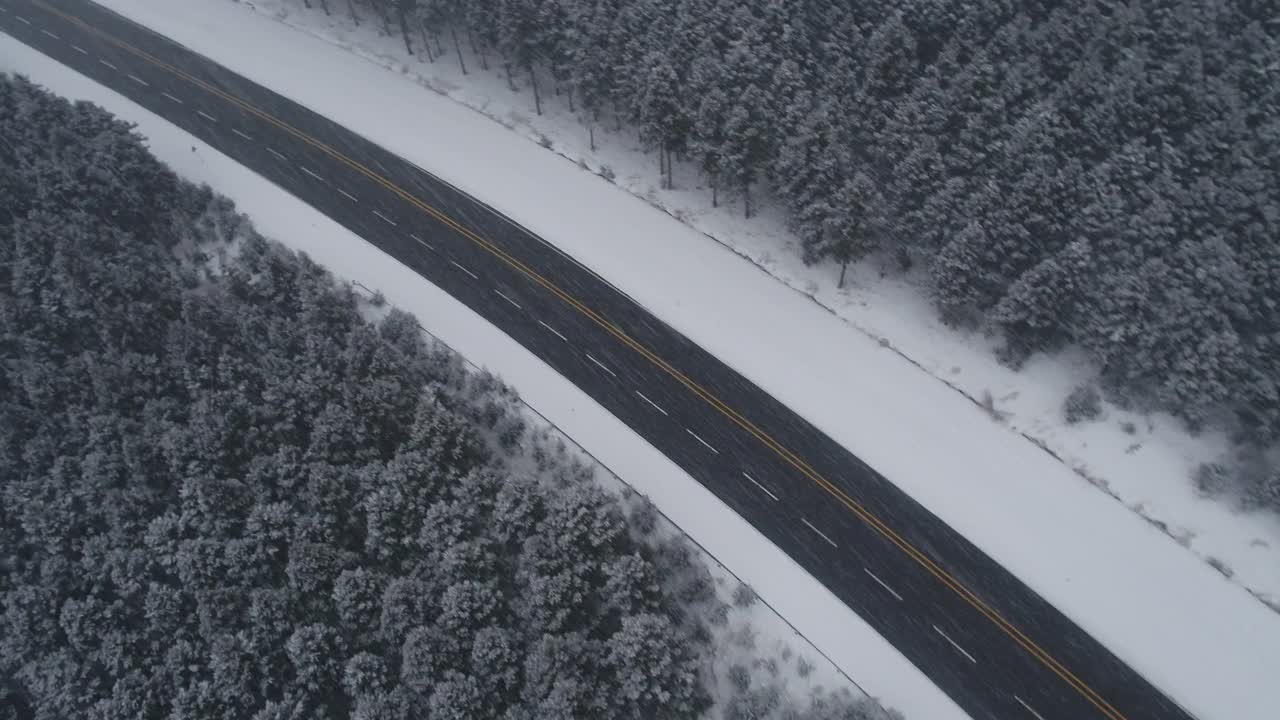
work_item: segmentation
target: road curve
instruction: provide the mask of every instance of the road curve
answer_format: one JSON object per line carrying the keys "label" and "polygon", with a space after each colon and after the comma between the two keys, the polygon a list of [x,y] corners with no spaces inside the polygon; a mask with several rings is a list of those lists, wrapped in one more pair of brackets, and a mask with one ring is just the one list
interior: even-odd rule
{"label": "road curve", "polygon": [[651,443],[769,538],[876,629],[976,720],[1190,720],[1191,716],[1016,578],[871,468],[797,415],[571,258],[486,205],[358,135],[88,0],[0,0],[0,30],[164,117],[327,215],[448,292],[538,356]]}

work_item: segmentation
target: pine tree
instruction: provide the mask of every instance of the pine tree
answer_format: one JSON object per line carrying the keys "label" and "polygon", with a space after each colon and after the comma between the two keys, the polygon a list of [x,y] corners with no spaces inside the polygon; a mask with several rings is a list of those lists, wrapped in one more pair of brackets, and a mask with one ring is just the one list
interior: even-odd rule
{"label": "pine tree", "polygon": [[718,193],[725,170],[725,119],[728,111],[729,97],[720,85],[719,66],[701,56],[691,71],[690,92],[698,99],[693,115],[691,130],[691,148],[703,173],[709,178],[713,193],[713,206],[718,205]]}
{"label": "pine tree", "polygon": [[723,153],[718,159],[721,174],[740,190],[743,200],[744,216],[750,218],[752,214],[751,189],[760,175],[763,165],[768,159],[767,136],[762,124],[763,118],[760,110],[764,101],[764,93],[758,87],[746,87],[740,94],[730,100],[730,108],[725,117]]}
{"label": "pine tree", "polygon": [[927,210],[931,198],[940,193],[945,186],[945,166],[936,140],[931,136],[923,136],[916,147],[896,164],[892,173],[893,179],[886,193],[886,222],[891,228],[890,232],[900,248],[900,257],[909,257],[911,253],[937,250],[928,241],[931,231],[935,231],[938,226]]}
{"label": "pine tree", "polygon": [[385,580],[377,571],[361,567],[343,570],[334,581],[332,594],[334,606],[341,624],[351,634],[363,634],[371,632],[377,628],[381,612],[383,592],[385,588]]}
{"label": "pine tree", "polygon": [[380,632],[384,642],[394,644],[406,642],[406,635],[414,627],[427,625],[430,620],[432,607],[429,587],[424,581],[408,577],[397,577],[389,581],[383,594],[380,621]]}
{"label": "pine tree", "polygon": [[358,700],[352,714],[353,720],[411,720],[420,717],[422,698],[411,689],[403,685],[397,685],[386,692],[374,692]]}
{"label": "pine tree", "polygon": [[607,603],[623,617],[644,612],[654,612],[658,610],[658,600],[660,596],[654,566],[638,554],[624,555],[602,569],[605,576],[604,589]]}
{"label": "pine tree", "polygon": [[537,53],[540,61],[547,66],[556,84],[555,91],[556,95],[560,94],[561,89],[567,89],[567,102],[571,113],[575,110],[572,81],[575,38],[573,34],[572,6],[573,0],[541,0],[537,7]]}
{"label": "pine tree", "polygon": [[684,150],[688,141],[690,123],[685,114],[684,104],[679,101],[677,73],[662,53],[651,52],[647,60],[648,74],[642,80],[642,94],[638,101],[638,114],[640,119],[642,138],[658,145],[662,186],[672,190],[673,182],[671,153]]}
{"label": "pine tree", "polygon": [[421,695],[428,695],[443,677],[448,667],[447,653],[444,649],[445,637],[433,627],[420,625],[407,629],[407,633],[403,635],[403,643],[400,654],[401,680],[406,686]]}
{"label": "pine tree", "polygon": [[614,717],[639,719],[653,716],[661,707],[669,718],[697,718],[709,703],[706,693],[698,684],[694,660],[686,655],[674,639],[674,629],[668,619],[662,615],[640,614],[624,618],[621,629],[610,638],[606,665],[616,680],[619,692],[613,700]]}
{"label": "pine tree", "polygon": [[502,712],[518,702],[522,676],[522,650],[519,646],[519,640],[515,633],[501,626],[484,627],[475,633],[471,651],[470,664],[473,676],[478,680],[481,691],[486,698],[493,716],[500,716]]}
{"label": "pine tree", "polygon": [[534,718],[553,718],[599,716],[609,712],[612,688],[604,671],[604,649],[600,642],[591,640],[579,633],[544,634],[532,641],[525,658],[523,671],[525,680],[522,696],[524,705],[534,708]]}
{"label": "pine tree", "polygon": [[665,42],[672,19],[669,15],[660,12],[656,0],[644,0],[639,2],[627,2],[620,5],[618,14],[612,18],[609,57],[613,64],[614,80],[614,93],[612,101],[620,122],[623,117],[633,122],[641,122],[643,104],[649,71],[646,63],[652,52],[660,52],[659,37]]}
{"label": "pine tree", "polygon": [[850,123],[852,148],[863,155],[862,171],[877,180],[887,173],[886,161],[875,150],[877,138],[894,114],[894,107],[900,97],[908,91],[917,73],[917,52],[915,38],[904,22],[901,12],[896,12],[878,25],[866,41],[855,49],[856,57],[854,61],[859,70],[855,73],[847,106],[856,112],[848,112],[844,118]]}
{"label": "pine tree", "polygon": [[481,689],[481,685],[475,676],[454,671],[448,671],[440,682],[434,686],[429,698],[428,706],[431,718],[442,720],[470,720],[481,717],[489,717],[489,705]]}
{"label": "pine tree", "polygon": [[[787,202],[795,217],[802,217],[834,179],[838,169],[833,161],[832,149],[835,139],[832,104],[827,100],[816,100],[807,92],[801,92],[786,116],[791,132],[780,147],[773,168],[779,193]],[[817,227],[812,223],[806,222],[798,225]]]}
{"label": "pine tree", "polygon": [[991,240],[983,223],[975,220],[971,222],[946,245],[934,260],[931,269],[936,294],[935,299],[939,306],[945,321],[954,324],[971,322],[983,299],[991,297],[993,289],[986,286],[980,276],[984,254],[991,245]]}
{"label": "pine tree", "polygon": [[885,211],[885,202],[876,185],[867,175],[858,172],[841,186],[835,197],[834,212],[829,216],[823,232],[828,242],[824,245],[825,252],[842,265],[838,287],[843,288],[848,265],[861,259],[878,247],[880,238],[886,228]]}
{"label": "pine tree", "polygon": [[596,150],[595,127],[604,104],[615,94],[616,90],[612,61],[609,54],[611,45],[611,21],[618,11],[614,0],[584,1],[575,5],[571,13],[575,41],[572,50],[572,83],[580,101],[587,122],[591,150]]}
{"label": "pine tree", "polygon": [[513,65],[528,73],[531,88],[533,92],[536,112],[541,115],[541,97],[536,75],[535,64],[539,57],[537,8],[533,0],[499,0],[498,5],[496,32],[497,44],[504,56],[508,84],[512,90],[516,89],[512,72]]}
{"label": "pine tree", "polygon": [[341,673],[341,659],[343,652],[343,642],[340,634],[331,627],[318,623],[298,627],[290,636],[286,647],[298,684],[307,691],[318,696],[331,692]]}
{"label": "pine tree", "polygon": [[1096,261],[1088,241],[1073,242],[1061,251],[1045,259],[1017,280],[992,312],[990,319],[1004,329],[1008,346],[1005,357],[1014,364],[1033,350],[1047,351],[1074,337],[1080,322],[1079,316],[1089,294]]}
{"label": "pine tree", "polygon": [[500,46],[500,35],[499,24],[500,16],[498,3],[502,0],[495,0],[491,2],[469,2],[464,5],[464,21],[470,45],[478,57],[481,68],[487,71],[489,67],[487,56],[489,50]]}
{"label": "pine tree", "polygon": [[774,156],[774,149],[769,144],[772,137],[766,113],[770,105],[768,95],[770,81],[768,68],[761,65],[758,55],[763,43],[759,21],[744,7],[733,15],[732,23],[736,35],[725,56],[721,85],[729,99],[723,119],[723,140],[720,161],[722,175],[743,194],[745,216],[749,218],[752,212],[751,188],[764,172]]}
{"label": "pine tree", "polygon": [[348,696],[358,703],[367,698],[386,692],[388,683],[388,669],[384,658],[369,652],[359,652],[349,658],[343,668],[342,685]]}

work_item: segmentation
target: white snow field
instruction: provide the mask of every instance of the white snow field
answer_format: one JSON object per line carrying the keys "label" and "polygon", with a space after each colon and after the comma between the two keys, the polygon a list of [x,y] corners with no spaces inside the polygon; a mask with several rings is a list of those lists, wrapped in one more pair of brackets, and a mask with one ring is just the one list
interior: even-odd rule
{"label": "white snow field", "polygon": [[[104,3],[383,144],[504,211],[595,270],[830,434],[983,548],[1203,720],[1274,717],[1269,687],[1280,664],[1280,617],[1140,518],[893,351],[705,236],[520,136],[401,75],[359,60],[340,48],[220,0],[108,0]],[[220,166],[216,186],[231,195],[266,233],[306,248],[318,260],[386,293],[463,353],[505,377],[531,403],[638,488],[744,579],[874,695],[918,718],[960,717],[964,715],[861,622],[662,457],[527,353],[426,283],[319,216],[286,203],[242,170]],[[903,291],[878,313],[888,325],[921,323],[917,340],[930,350],[921,365],[942,367],[976,359],[979,351],[930,331],[923,305]],[[167,123],[150,120],[144,128],[162,155],[187,173],[209,173]],[[1159,465],[1151,494],[1175,484]],[[146,113],[122,110],[119,97],[106,106],[133,120]],[[204,148],[196,155],[210,165],[229,162]],[[28,72],[44,83],[55,73],[43,64]],[[74,96],[101,90],[84,80]],[[990,385],[999,399],[1004,385]]]}

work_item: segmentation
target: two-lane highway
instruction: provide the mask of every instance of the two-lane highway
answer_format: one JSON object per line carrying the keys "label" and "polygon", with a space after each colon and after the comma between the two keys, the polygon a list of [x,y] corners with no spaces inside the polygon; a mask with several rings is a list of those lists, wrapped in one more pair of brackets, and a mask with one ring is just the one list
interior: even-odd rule
{"label": "two-lane highway", "polygon": [[0,30],[139,103],[243,164],[366,239],[457,298],[526,347],[636,431],[761,531],[888,639],[974,718],[1012,720],[1187,720],[1189,715],[1008,572],[837,443],[584,267],[509,219],[427,172],[305,108],[86,0],[0,0]]}

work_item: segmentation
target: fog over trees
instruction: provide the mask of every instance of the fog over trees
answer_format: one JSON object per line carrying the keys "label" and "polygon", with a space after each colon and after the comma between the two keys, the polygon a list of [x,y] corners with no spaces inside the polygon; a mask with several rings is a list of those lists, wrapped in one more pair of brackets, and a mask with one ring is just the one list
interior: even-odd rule
{"label": "fog over trees", "polygon": [[1225,428],[1249,453],[1242,478],[1251,501],[1280,507],[1280,465],[1258,454],[1280,440],[1280,21],[1273,3],[1250,0],[1116,0],[992,2],[961,0],[475,0],[351,0],[343,10],[397,33],[388,18],[397,13],[410,48],[440,62],[475,56],[534,87],[539,112],[551,85],[592,130],[603,116],[631,127],[658,152],[663,184],[680,186],[670,156],[685,158],[750,216],[753,193],[771,192],[785,203],[809,261],[856,262],[874,252],[925,271],[939,313],[956,326],[994,328],[1005,339],[1001,360],[1016,367],[1034,353],[1078,346],[1100,367],[1102,384],[1113,401],[1174,412],[1192,426]]}
{"label": "fog over trees", "polygon": [[[527,438],[510,391],[492,376],[466,371],[458,357],[425,340],[411,315],[364,303],[317,264],[263,238],[221,197],[181,181],[150,154],[129,127],[93,105],[63,101],[20,79],[0,75],[0,717],[127,718],[528,720],[560,718],[701,718],[712,705],[706,659],[715,651],[690,599],[707,596],[710,579],[682,542],[655,547],[630,525],[616,498],[573,465],[546,463],[543,473],[511,464],[511,450]],[[883,719],[879,706],[846,696],[822,698],[787,717]],[[732,707],[756,708],[746,686]]]}

